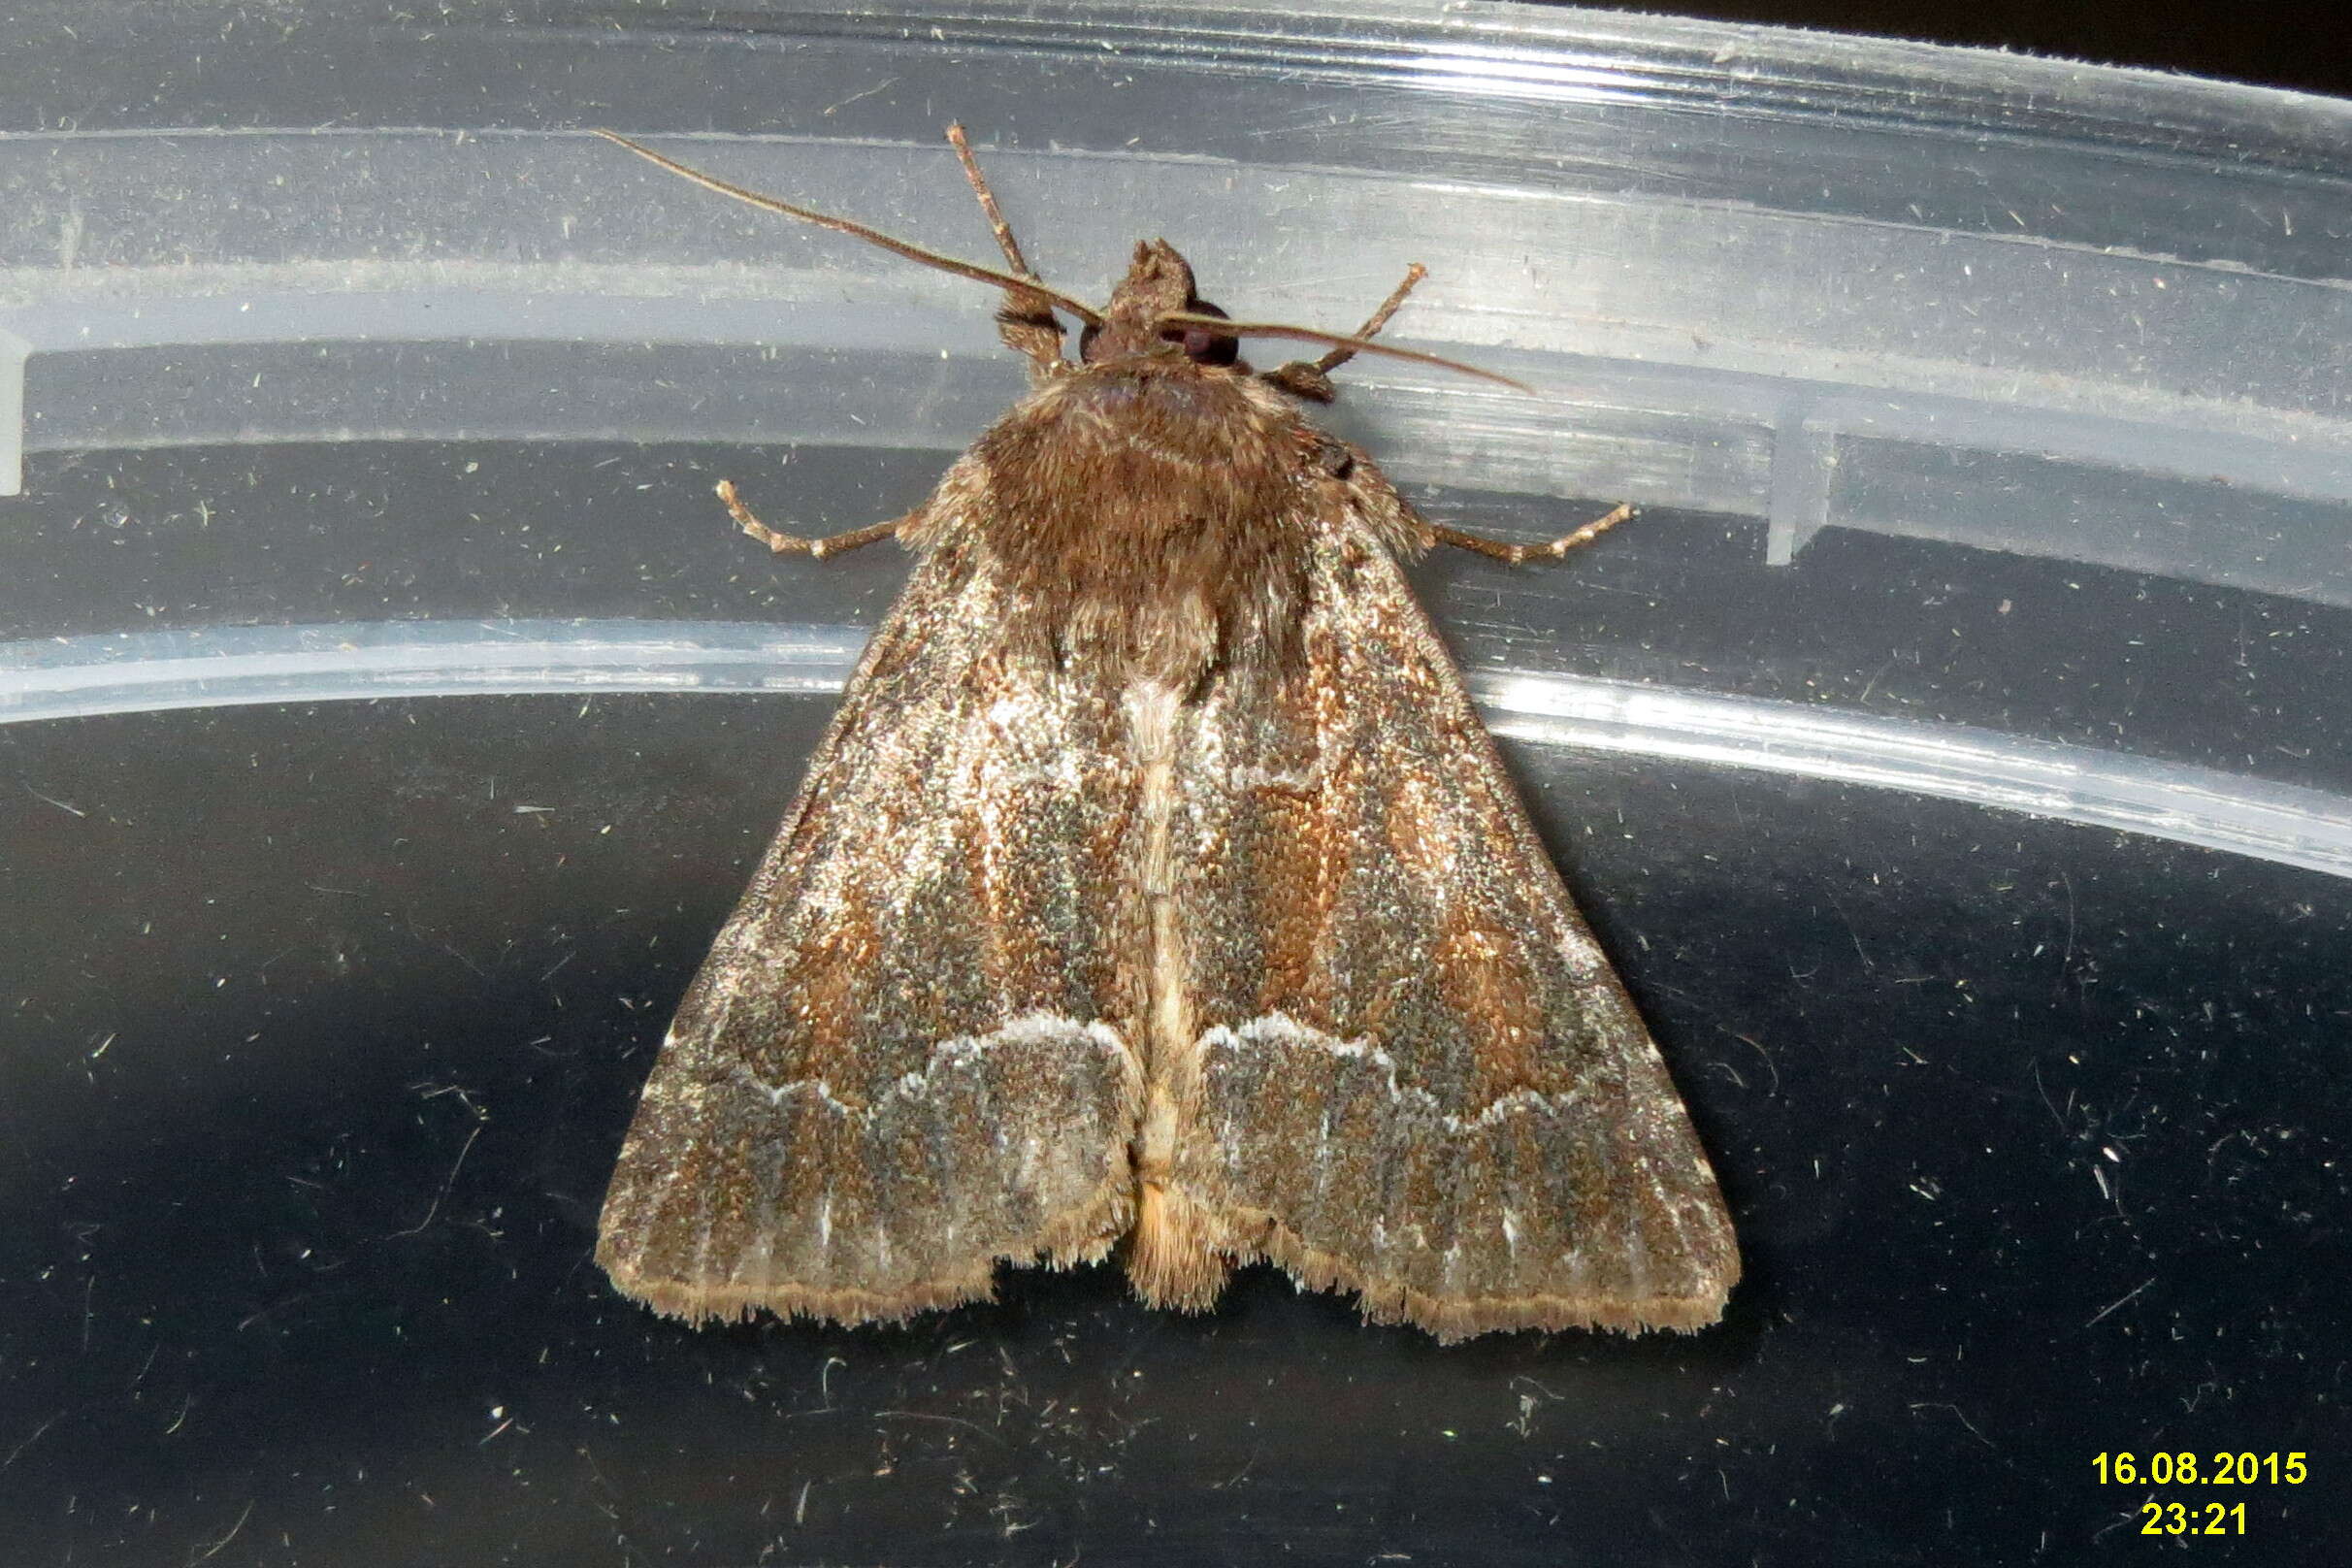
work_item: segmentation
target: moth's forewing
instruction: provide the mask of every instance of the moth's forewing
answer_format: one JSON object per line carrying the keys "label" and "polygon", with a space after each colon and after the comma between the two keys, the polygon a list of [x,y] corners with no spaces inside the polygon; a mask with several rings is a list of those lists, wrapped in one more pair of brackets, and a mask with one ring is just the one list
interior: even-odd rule
{"label": "moth's forewing", "polygon": [[1190,858],[1216,867],[1186,886],[1199,1047],[1197,1106],[1177,1162],[1176,1194],[1214,1217],[1208,1227],[1232,1252],[1269,1257],[1309,1285],[1359,1290],[1367,1317],[1415,1322],[1444,1338],[1510,1327],[1694,1328],[1715,1321],[1738,1272],[1736,1246],[1712,1172],[1653,1043],[1562,886],[1431,628],[1383,539],[1392,494],[1366,463],[1327,490],[1303,610],[1307,670],[1283,701],[1196,704],[1195,767],[1184,775]]}
{"label": "moth's forewing", "polygon": [[1088,814],[1128,794],[1130,773],[1096,698],[1035,664],[1001,659],[996,583],[953,549],[927,558],[868,649],[781,832],[692,986],[646,1087],[603,1211],[599,1258],[623,1290],[669,1314],[696,1320],[769,1312],[883,1321],[989,1294],[996,1260],[1099,1257],[1127,1225],[1133,1190],[1127,1151],[1138,1090],[1120,953],[1133,945],[1102,889],[1119,885],[1118,833]]}

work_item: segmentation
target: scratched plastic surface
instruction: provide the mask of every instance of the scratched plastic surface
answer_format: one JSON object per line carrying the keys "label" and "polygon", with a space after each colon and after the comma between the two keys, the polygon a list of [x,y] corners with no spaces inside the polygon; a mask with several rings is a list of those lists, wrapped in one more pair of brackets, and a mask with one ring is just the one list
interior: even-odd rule
{"label": "scratched plastic surface", "polygon": [[[0,1518],[36,1562],[873,1561],[2019,1562],[2130,1546],[2145,1492],[2095,1485],[2104,1450],[2281,1450],[2352,1463],[2334,1371],[2346,1333],[2352,938],[2352,429],[2344,257],[2352,112],[2325,100],[1978,54],[1566,11],[1051,6],[528,13],[424,24],[390,9],[176,11],[33,6],[0,82],[0,891],[14,932],[0,964]],[[1143,1313],[1106,1273],[1006,1276],[1005,1303],[878,1334],[770,1325],[695,1336],[612,1299],[587,1257],[597,1198],[663,1023],[756,855],[902,557],[776,563],[730,532],[708,490],[728,475],[768,515],[830,531],[901,511],[1022,384],[975,288],[717,201],[582,134],[611,124],[733,179],[983,259],[989,239],[936,132],[964,119],[1036,266],[1062,288],[1099,296],[1136,237],[1166,236],[1231,310],[1346,327],[1416,259],[1433,274],[1392,333],[1534,383],[1532,398],[1391,361],[1352,366],[1333,421],[1447,521],[1532,539],[1630,499],[1647,516],[1556,567],[1432,559],[1419,575],[1571,877],[1655,1027],[1733,1200],[1749,1269],[1724,1326],[1689,1340],[1505,1339],[1446,1353],[1255,1273],[1207,1320]],[[2261,1563],[2344,1560],[2325,1469],[2309,1487],[2248,1490],[2246,1531],[2198,1548]]]}

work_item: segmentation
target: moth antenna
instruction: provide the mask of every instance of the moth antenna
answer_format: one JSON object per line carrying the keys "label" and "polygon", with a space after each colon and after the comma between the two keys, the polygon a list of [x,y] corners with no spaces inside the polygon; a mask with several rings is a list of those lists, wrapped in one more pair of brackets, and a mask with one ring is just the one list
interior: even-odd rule
{"label": "moth antenna", "polygon": [[1026,280],[1036,281],[1037,278],[1027,262],[1008,222],[1003,218],[995,197],[969,147],[964,128],[959,121],[948,125],[946,134],[1004,255],[1011,272]]}
{"label": "moth antenna", "polygon": [[[1021,292],[1007,291],[1005,306],[997,313],[1000,340],[1009,347],[1030,359],[1037,373],[1049,376],[1066,368],[1063,347],[1064,329],[1052,312],[1050,300],[1039,289]],[[1031,283],[1041,282],[1026,259],[968,144],[964,125],[952,121],[945,133],[980,204],[1012,274]]]}
{"label": "moth antenna", "polygon": [[1360,337],[1283,324],[1233,321],[1189,311],[1167,311],[1158,317],[1159,321],[1233,337],[1270,337],[1323,343],[1353,354],[1368,353],[1440,367],[1533,395],[1535,389],[1527,384],[1464,362],[1425,352],[1388,345]]}
{"label": "moth antenna", "polygon": [[593,133],[691,182],[760,209],[857,238],[917,263],[1020,294],[1041,298],[1089,325],[1100,326],[1105,319],[1098,310],[1034,279],[966,262],[898,240],[862,223],[791,204],[705,174],[609,130],[598,128]]}

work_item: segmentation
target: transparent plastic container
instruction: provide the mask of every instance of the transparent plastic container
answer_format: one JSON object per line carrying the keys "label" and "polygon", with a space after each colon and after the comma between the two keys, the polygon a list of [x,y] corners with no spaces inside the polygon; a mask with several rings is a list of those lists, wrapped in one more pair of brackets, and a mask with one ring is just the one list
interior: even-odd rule
{"label": "transparent plastic container", "polygon": [[[43,1560],[484,1560],[1300,1561],[2013,1561],[2137,1530],[2139,1491],[2094,1485],[2092,1455],[2131,1448],[2345,1451],[2326,1373],[2344,1335],[2352,931],[2351,108],[2312,97],[2015,57],[1596,12],[1363,3],[1266,14],[1190,4],[616,12],[564,4],[422,20],[396,7],[23,7],[0,73],[0,884],[12,915],[0,1155],[1,1514]],[[1535,539],[1627,499],[1648,515],[1554,567],[1433,558],[1418,574],[1577,890],[1655,1027],[1733,1199],[1748,1267],[1726,1324],[1691,1340],[1514,1336],[1444,1353],[1257,1270],[1201,1321],[1132,1307],[1113,1272],[1005,1275],[1004,1301],[882,1334],[770,1325],[697,1336],[613,1299],[586,1256],[604,1175],[668,1013],[757,856],[902,557],[775,562],[732,532],[710,482],[810,533],[897,515],[1023,386],[982,289],[688,187],[586,133],[609,125],[720,176],[980,260],[994,249],[939,131],[963,120],[1037,270],[1064,291],[1100,298],[1137,238],[1165,236],[1235,313],[1347,329],[1417,260],[1431,271],[1390,337],[1527,381],[1532,397],[1405,362],[1357,360],[1328,419],[1444,521]],[[2342,1560],[2343,1527],[2282,1487],[2247,1495],[2258,1561]]]}

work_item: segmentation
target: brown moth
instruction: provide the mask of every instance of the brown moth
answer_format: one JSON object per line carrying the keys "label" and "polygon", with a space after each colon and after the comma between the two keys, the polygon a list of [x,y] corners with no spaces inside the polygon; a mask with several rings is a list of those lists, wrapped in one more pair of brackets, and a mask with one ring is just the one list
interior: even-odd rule
{"label": "brown moth", "polygon": [[[868,646],[774,843],[686,996],[641,1098],[603,1211],[598,1258],[623,1293],[695,1322],[770,1313],[866,1323],[990,1297],[999,1260],[1068,1266],[1121,1254],[1133,1289],[1149,1304],[1206,1310],[1237,1264],[1270,1258],[1306,1287],[1354,1290],[1368,1321],[1416,1323],[1444,1341],[1507,1327],[1697,1328],[1717,1320],[1739,1268],[1733,1232],[1706,1158],[1649,1034],[1549,861],[1400,564],[1442,542],[1512,560],[1562,554],[1629,514],[1624,507],[1547,546],[1504,545],[1424,521],[1361,452],[1311,426],[1296,405],[1333,396],[1326,373],[1368,343],[1421,273],[1418,268],[1355,337],[1229,321],[1196,296],[1189,264],[1164,242],[1146,242],[1100,310],[1050,289],[1029,271],[955,128],[950,132],[1010,269],[978,268],[738,188],[611,138],[698,183],[1004,289],[1000,336],[1031,361],[1033,385],[903,518],[818,540],[773,532],[720,487],[739,525],[774,549],[822,556],[893,535],[919,557],[908,584]],[[1265,334],[1329,343],[1323,357],[1254,374],[1236,340]],[[1056,310],[1084,324],[1072,361]]]}

